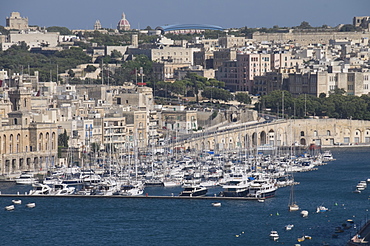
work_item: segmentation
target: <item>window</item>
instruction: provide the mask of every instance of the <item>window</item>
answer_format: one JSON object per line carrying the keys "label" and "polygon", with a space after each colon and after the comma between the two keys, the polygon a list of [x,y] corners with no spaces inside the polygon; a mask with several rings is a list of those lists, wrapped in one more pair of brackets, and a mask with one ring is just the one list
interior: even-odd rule
{"label": "window", "polygon": [[301,130],[300,135],[300,136],[304,136],[305,135],[303,130],[302,132]]}

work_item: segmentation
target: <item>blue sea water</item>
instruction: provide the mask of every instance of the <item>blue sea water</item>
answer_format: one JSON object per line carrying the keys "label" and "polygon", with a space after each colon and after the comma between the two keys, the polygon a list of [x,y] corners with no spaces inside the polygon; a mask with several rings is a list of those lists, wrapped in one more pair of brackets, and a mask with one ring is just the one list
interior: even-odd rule
{"label": "blue sea water", "polygon": [[[212,200],[144,199],[126,198],[122,199],[110,198],[74,198],[52,197],[43,198],[33,197],[22,198],[22,205],[16,205],[15,211],[0,210],[0,245],[7,245],[172,245],[294,245],[299,237],[307,234],[313,238],[300,243],[302,245],[344,245],[368,218],[370,187],[360,194],[352,193],[357,183],[370,177],[370,148],[338,148],[331,150],[336,160],[318,168],[316,171],[295,174],[295,180],[301,183],[294,188],[297,202],[301,208],[309,211],[308,218],[302,218],[299,211],[289,212],[288,205],[290,187],[280,188],[274,197],[263,202],[230,200],[222,201],[222,207],[211,207]],[[177,195],[182,188],[162,188],[154,187],[144,190],[150,195]],[[0,184],[1,193],[22,193],[29,187]],[[346,229],[335,238],[332,237],[337,226],[341,226],[348,219],[354,220],[357,228]],[[270,230],[277,230],[281,238],[276,242],[269,240]],[[0,197],[0,208],[11,204],[12,197]],[[325,213],[316,213],[317,205],[323,205],[331,209]],[[25,207],[26,202],[35,202],[37,207],[30,209]],[[284,225],[294,224],[292,231],[285,231]],[[211,195],[219,191],[215,189],[210,191]]]}

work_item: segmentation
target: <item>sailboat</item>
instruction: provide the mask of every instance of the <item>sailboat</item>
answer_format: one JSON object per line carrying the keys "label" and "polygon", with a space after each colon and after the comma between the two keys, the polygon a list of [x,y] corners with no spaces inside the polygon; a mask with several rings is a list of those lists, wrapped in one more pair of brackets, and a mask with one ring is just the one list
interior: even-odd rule
{"label": "sailboat", "polygon": [[300,209],[298,205],[295,200],[294,195],[294,180],[291,186],[290,197],[288,207],[289,207],[289,211],[298,211]]}

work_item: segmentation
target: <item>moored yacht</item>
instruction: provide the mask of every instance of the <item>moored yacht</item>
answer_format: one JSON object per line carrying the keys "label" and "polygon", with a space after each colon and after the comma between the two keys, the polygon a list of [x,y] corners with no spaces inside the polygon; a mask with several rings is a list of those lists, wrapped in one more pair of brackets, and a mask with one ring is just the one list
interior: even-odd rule
{"label": "moored yacht", "polygon": [[253,181],[250,185],[247,197],[263,198],[266,198],[273,197],[277,188],[276,182],[273,181],[273,180],[266,178],[262,179],[258,179],[254,180]]}
{"label": "moored yacht", "polygon": [[66,184],[53,184],[51,188],[50,195],[70,195],[74,194],[75,190],[75,187],[70,187]]}
{"label": "moored yacht", "polygon": [[226,197],[243,197],[247,196],[248,192],[249,192],[250,182],[247,181],[249,180],[244,179],[242,180],[228,180],[226,184],[222,186],[224,190],[222,191],[220,195]]}
{"label": "moored yacht", "polygon": [[15,179],[16,184],[27,185],[29,185],[37,183],[37,181],[34,177],[33,174],[27,172],[20,174],[20,177]]}
{"label": "moored yacht", "polygon": [[184,186],[184,190],[178,195],[181,196],[186,196],[190,197],[201,196],[205,196],[208,191],[209,190],[205,187],[198,185],[193,185],[191,186]]}
{"label": "moored yacht", "polygon": [[47,185],[39,183],[35,184],[33,184],[33,188],[29,193],[29,195],[49,195],[51,190],[51,188]]}

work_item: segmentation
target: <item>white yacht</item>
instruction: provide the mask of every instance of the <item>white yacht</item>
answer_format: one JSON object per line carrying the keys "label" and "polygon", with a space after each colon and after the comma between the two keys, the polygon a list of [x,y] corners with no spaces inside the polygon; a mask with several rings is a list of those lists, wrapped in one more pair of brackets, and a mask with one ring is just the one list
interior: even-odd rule
{"label": "white yacht", "polygon": [[49,194],[52,195],[71,195],[75,193],[75,187],[71,187],[66,184],[55,184],[51,186],[51,190]]}
{"label": "white yacht", "polygon": [[34,178],[33,174],[27,172],[20,174],[20,177],[15,179],[16,184],[27,185],[31,185],[37,183],[37,179]]}
{"label": "white yacht", "polygon": [[35,184],[33,184],[33,188],[29,193],[29,195],[49,195],[51,191],[51,188],[47,185],[39,183]]}
{"label": "white yacht", "polygon": [[277,231],[271,231],[269,236],[271,237],[269,238],[275,241],[277,241],[279,239],[279,235]]}
{"label": "white yacht", "polygon": [[222,186],[223,187],[223,191],[221,192],[221,196],[228,197],[244,197],[248,195],[249,189],[251,183],[246,179],[234,179],[226,182],[227,183]]}
{"label": "white yacht", "polygon": [[273,180],[268,178],[263,178],[259,179],[256,179],[251,182],[248,193],[248,197],[262,198],[266,198],[273,197],[275,194],[275,192],[277,189],[276,181]]}
{"label": "white yacht", "polygon": [[331,151],[327,150],[328,151],[324,151],[324,153],[322,155],[322,160],[325,161],[333,161],[334,159],[332,154]]}
{"label": "white yacht", "polygon": [[201,196],[205,196],[208,191],[209,190],[205,187],[198,185],[190,185],[188,186],[184,186],[184,190],[178,195],[181,196],[186,196],[190,197]]}

